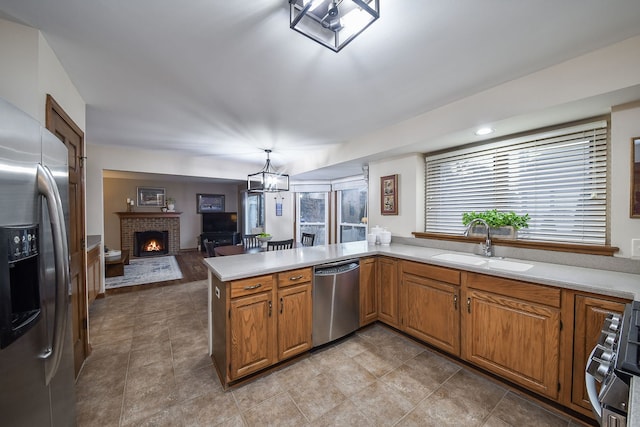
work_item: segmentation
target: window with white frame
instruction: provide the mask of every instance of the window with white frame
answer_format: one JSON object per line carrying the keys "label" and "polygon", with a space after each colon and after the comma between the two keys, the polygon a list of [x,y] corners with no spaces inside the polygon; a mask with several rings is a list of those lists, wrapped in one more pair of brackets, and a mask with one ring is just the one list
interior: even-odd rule
{"label": "window with white frame", "polygon": [[301,236],[304,233],[308,233],[315,234],[315,238],[314,245],[325,245],[328,241],[327,229],[328,219],[328,192],[299,192],[296,197],[297,227],[297,236]]}
{"label": "window with white frame", "polygon": [[243,228],[244,226],[243,234],[254,234],[260,230],[264,230],[265,217],[264,204],[264,193],[258,193],[244,192],[244,215]]}
{"label": "window with white frame", "polygon": [[366,185],[361,185],[354,188],[344,189],[337,191],[338,209],[338,221],[339,226],[338,233],[338,241],[342,243],[366,240],[367,229],[367,225],[366,221],[367,213],[368,194]]}
{"label": "window with white frame", "polygon": [[513,211],[519,215],[530,214],[529,227],[519,230],[518,239],[603,245],[608,242],[607,225],[608,128],[606,119],[578,125],[569,125],[549,131],[532,133],[528,135],[426,156],[425,181],[425,232],[434,233],[462,234],[465,228],[462,224],[463,212],[488,210]]}

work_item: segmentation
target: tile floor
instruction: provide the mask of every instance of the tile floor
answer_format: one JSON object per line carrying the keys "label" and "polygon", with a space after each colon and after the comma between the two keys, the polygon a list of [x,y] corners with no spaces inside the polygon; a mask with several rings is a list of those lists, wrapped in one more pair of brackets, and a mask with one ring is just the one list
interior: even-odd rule
{"label": "tile floor", "polygon": [[77,383],[78,419],[79,426],[370,426],[484,426],[489,427],[520,426],[578,426],[575,422],[541,408],[502,387],[455,364],[381,325],[366,328],[333,346],[326,348],[295,364],[231,391],[223,392],[207,352],[207,297],[206,280],[109,296],[94,302],[90,311],[93,352],[85,364]]}

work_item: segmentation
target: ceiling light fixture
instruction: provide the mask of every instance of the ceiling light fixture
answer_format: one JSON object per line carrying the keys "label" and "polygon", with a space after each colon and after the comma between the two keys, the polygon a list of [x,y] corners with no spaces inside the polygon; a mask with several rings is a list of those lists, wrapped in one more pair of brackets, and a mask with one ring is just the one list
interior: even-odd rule
{"label": "ceiling light fixture", "polygon": [[482,127],[475,131],[475,135],[480,136],[482,136],[490,134],[494,132],[495,130],[489,127]]}
{"label": "ceiling light fixture", "polygon": [[267,160],[262,170],[256,173],[247,175],[247,187],[249,192],[270,192],[289,191],[289,175],[277,173],[272,167],[269,155],[273,150],[268,149],[264,150],[267,155]]}
{"label": "ceiling light fixture", "polygon": [[332,50],[338,52],[362,32],[370,25],[379,18],[379,0],[289,0],[290,8],[290,28],[306,36]]}

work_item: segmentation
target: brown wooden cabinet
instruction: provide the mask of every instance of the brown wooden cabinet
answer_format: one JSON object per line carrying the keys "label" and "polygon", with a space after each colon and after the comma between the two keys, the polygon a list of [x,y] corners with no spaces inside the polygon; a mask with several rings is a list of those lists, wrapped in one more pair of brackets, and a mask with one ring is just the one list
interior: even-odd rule
{"label": "brown wooden cabinet", "polygon": [[415,337],[457,356],[460,356],[460,316],[459,312],[460,276],[460,271],[447,268],[406,261],[401,261],[400,301],[401,305],[401,329]]}
{"label": "brown wooden cabinet", "polygon": [[385,257],[380,257],[377,261],[377,270],[376,268],[377,281],[378,319],[392,326],[399,327],[399,321],[398,312],[399,308],[398,295],[398,260]]}
{"label": "brown wooden cabinet", "polygon": [[278,361],[284,360],[308,350],[312,348],[312,287],[311,280],[312,274],[310,268],[306,268],[278,274],[278,322],[277,326],[278,346]]}
{"label": "brown wooden cabinet", "polygon": [[573,377],[571,393],[571,403],[579,407],[573,408],[587,415],[591,415],[591,409],[586,390],[584,376],[584,372],[589,354],[596,344],[600,335],[604,320],[609,313],[615,313],[622,314],[628,301],[616,298],[609,298],[602,296],[586,294],[574,294],[574,316],[573,353]]}
{"label": "brown wooden cabinet", "polygon": [[273,276],[262,276],[230,282],[229,330],[229,356],[228,376],[231,381],[267,367],[275,363],[276,321],[273,304]]}
{"label": "brown wooden cabinet", "polygon": [[360,327],[364,326],[377,320],[378,316],[378,309],[376,285],[376,258],[372,257],[360,259],[360,308],[359,306]]}
{"label": "brown wooden cabinet", "polygon": [[100,254],[101,246],[99,245],[87,252],[87,296],[89,306],[96,298],[100,292],[102,274],[100,260]]}
{"label": "brown wooden cabinet", "polygon": [[561,300],[560,289],[502,278],[467,272],[463,274],[463,295],[465,308],[462,317],[462,357],[468,361],[543,395],[554,399],[558,397],[559,389],[560,329],[560,312]]}
{"label": "brown wooden cabinet", "polygon": [[225,388],[240,379],[312,348],[312,268],[305,268],[271,275],[265,275],[227,282],[222,282],[211,275],[212,297],[211,306],[212,312],[212,355],[220,378]]}

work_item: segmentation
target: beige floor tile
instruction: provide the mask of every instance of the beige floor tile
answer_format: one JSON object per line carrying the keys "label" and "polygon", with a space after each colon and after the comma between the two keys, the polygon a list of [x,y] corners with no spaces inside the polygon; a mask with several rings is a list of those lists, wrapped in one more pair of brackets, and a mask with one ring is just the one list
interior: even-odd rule
{"label": "beige floor tile", "polygon": [[406,361],[404,364],[408,366],[420,374],[422,378],[426,381],[428,380],[437,385],[442,384],[456,373],[461,370],[460,366],[450,361],[443,357],[428,351],[424,351],[413,358]]}
{"label": "beige floor tile", "polygon": [[443,426],[468,427],[481,426],[484,421],[489,415],[490,411],[473,401],[468,401],[454,398],[442,394],[437,391],[423,400],[408,414],[396,425],[401,426],[419,426],[432,427]]}
{"label": "beige floor tile", "polygon": [[227,425],[228,422],[233,424],[237,423],[237,419],[240,415],[240,412],[231,393],[227,393],[220,390],[202,395],[184,402],[180,406],[185,417],[184,422],[185,427],[208,427],[218,425]]}
{"label": "beige floor tile", "polygon": [[292,389],[288,391],[297,406],[309,421],[313,421],[339,405],[346,400],[346,397],[342,394],[338,388],[333,385],[333,381],[323,374],[321,374],[304,383],[300,383],[300,386]]}
{"label": "beige floor tile", "polygon": [[186,418],[181,406],[177,405],[173,405],[163,409],[143,419],[135,419],[130,422],[122,424],[122,427],[185,427]]}
{"label": "beige floor tile", "polygon": [[177,374],[175,378],[178,392],[178,400],[182,402],[199,396],[213,392],[222,392],[222,387],[215,371],[212,366],[192,370],[181,375]]}
{"label": "beige floor tile", "polygon": [[393,425],[412,409],[414,405],[391,387],[381,382],[375,382],[350,398],[350,399],[360,411],[373,421],[375,425],[382,426]]}
{"label": "beige floor tile", "polygon": [[119,426],[121,412],[123,399],[121,392],[120,395],[111,397],[105,396],[78,399],[76,410],[77,413],[76,418],[78,427],[115,427]]}
{"label": "beige floor tile", "polygon": [[560,417],[512,393],[507,393],[505,397],[501,400],[491,415],[511,425],[525,427],[567,427],[569,423],[568,418]]}
{"label": "beige floor tile", "polygon": [[178,403],[178,395],[174,380],[165,382],[150,379],[145,386],[135,389],[126,388],[123,404],[122,425],[136,425],[143,420]]}
{"label": "beige floor tile", "polygon": [[127,374],[126,387],[126,391],[127,395],[134,395],[138,392],[155,385],[168,385],[175,386],[174,370],[170,359],[130,369]]}
{"label": "beige floor tile", "polygon": [[446,381],[435,393],[447,399],[469,402],[478,406],[488,413],[492,411],[504,396],[506,393],[506,389],[489,380],[478,375],[465,370],[460,370]]}
{"label": "beige floor tile", "polygon": [[248,425],[252,427],[255,426],[297,427],[309,424],[304,416],[298,409],[288,393],[283,392],[265,401],[249,410],[243,412],[244,417]]}
{"label": "beige floor tile", "polygon": [[338,363],[331,369],[323,371],[334,383],[334,384],[345,396],[349,397],[375,382],[377,378],[356,362],[351,359],[347,359],[346,361]]}
{"label": "beige floor tile", "polygon": [[334,409],[326,413],[311,423],[310,425],[314,427],[334,427],[338,426],[351,427],[369,427],[373,425],[373,421],[365,416],[350,400],[346,400]]}
{"label": "beige floor tile", "polygon": [[310,358],[306,358],[278,371],[273,374],[277,379],[283,390],[289,390],[297,388],[313,380],[313,378],[320,374],[321,372],[314,364]]}
{"label": "beige floor tile", "polygon": [[398,367],[402,364],[402,360],[390,358],[385,358],[379,355],[377,352],[368,350],[360,353],[351,358],[376,377],[379,378],[390,372]]}
{"label": "beige floor tile", "polygon": [[415,406],[423,399],[439,387],[440,384],[432,381],[431,377],[406,365],[402,365],[388,373],[379,380],[392,387],[396,393],[398,393],[408,400]]}
{"label": "beige floor tile", "polygon": [[241,411],[246,411],[259,405],[263,402],[280,394],[284,391],[282,388],[277,376],[274,374],[269,375],[246,384],[230,392],[234,397],[238,406]]}

